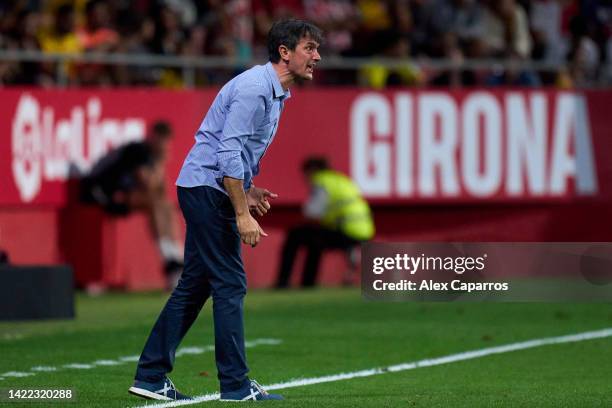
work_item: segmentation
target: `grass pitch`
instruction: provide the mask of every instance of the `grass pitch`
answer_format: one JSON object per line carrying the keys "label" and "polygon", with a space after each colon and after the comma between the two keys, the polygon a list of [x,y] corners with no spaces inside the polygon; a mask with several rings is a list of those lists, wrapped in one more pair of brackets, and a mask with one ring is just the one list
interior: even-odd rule
{"label": "grass pitch", "polygon": [[[571,334],[612,327],[612,304],[378,303],[363,301],[356,289],[327,289],[323,290],[278,292],[252,291],[246,298],[246,339],[281,339],[281,344],[262,344],[247,350],[252,377],[264,384],[343,373],[437,357],[533,339]],[[518,406],[579,407],[612,406],[612,337],[566,344],[552,345],[425,368],[281,390],[287,401],[273,403],[287,407],[395,407]],[[112,407],[141,406],[147,402],[128,394],[136,363],[132,361],[110,366],[121,357],[138,355],[154,322],[166,299],[166,293],[110,294],[94,298],[81,295],[77,298],[77,318],[73,321],[0,323],[0,376],[6,373],[34,373],[26,377],[3,376],[0,388],[71,388],[77,392],[77,402],[3,403],[9,407],[25,406]],[[195,396],[218,391],[214,353],[206,350],[213,342],[211,307],[208,303],[180,347],[204,347],[202,354],[188,354],[177,357],[175,370],[170,376],[181,391]],[[69,364],[88,364],[99,362],[92,368],[64,368]],[[199,403],[220,406],[220,402]]]}

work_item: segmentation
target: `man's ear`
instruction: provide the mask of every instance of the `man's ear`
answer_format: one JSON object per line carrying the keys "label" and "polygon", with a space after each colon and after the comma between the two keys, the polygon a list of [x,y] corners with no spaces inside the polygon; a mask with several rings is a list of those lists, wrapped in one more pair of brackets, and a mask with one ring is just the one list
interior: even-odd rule
{"label": "man's ear", "polygon": [[282,60],[286,63],[288,63],[289,57],[289,49],[284,45],[280,45],[279,48],[279,53]]}

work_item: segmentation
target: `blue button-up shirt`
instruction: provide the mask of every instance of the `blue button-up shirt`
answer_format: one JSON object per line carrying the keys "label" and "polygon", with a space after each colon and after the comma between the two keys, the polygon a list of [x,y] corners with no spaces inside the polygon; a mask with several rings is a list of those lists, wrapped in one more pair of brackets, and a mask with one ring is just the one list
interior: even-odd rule
{"label": "blue button-up shirt", "polygon": [[256,66],[240,74],[223,86],[206,115],[195,136],[195,143],[185,160],[177,180],[176,184],[183,187],[210,186],[224,192],[222,180],[225,176],[243,180],[244,190],[250,188],[253,177],[259,173],[259,162],[273,139],[277,129],[284,102],[290,95],[290,91],[284,91],[275,70],[270,62],[265,65]]}

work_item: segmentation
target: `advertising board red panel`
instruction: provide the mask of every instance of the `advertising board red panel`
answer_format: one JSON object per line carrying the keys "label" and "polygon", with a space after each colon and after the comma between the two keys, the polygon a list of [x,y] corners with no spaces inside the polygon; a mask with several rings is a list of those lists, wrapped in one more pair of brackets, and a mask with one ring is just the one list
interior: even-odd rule
{"label": "advertising board red panel", "polygon": [[[299,171],[300,163],[307,155],[320,154],[328,156],[335,167],[350,174],[370,200],[387,202],[468,203],[563,201],[579,198],[598,199],[609,197],[612,192],[612,164],[606,158],[612,144],[607,132],[612,126],[612,116],[607,108],[612,97],[610,92],[569,92],[537,90],[471,91],[444,92],[427,90],[374,92],[355,89],[335,90],[295,90],[287,103],[275,141],[262,161],[257,183],[280,193],[278,203],[299,203],[306,193]],[[145,137],[147,127],[158,118],[170,120],[176,132],[173,155],[168,170],[168,183],[172,184],[193,141],[193,136],[217,91],[107,90],[39,90],[14,89],[0,91],[0,133],[5,142],[0,145],[0,205],[47,204],[61,206],[66,202],[65,179],[86,170],[100,157],[115,146]]]}
{"label": "advertising board red panel", "polygon": [[[488,240],[513,241],[566,240],[610,241],[612,186],[612,161],[607,158],[612,150],[610,103],[612,91],[573,92],[548,90],[482,90],[466,91],[400,90],[377,92],[355,89],[292,89],[292,97],[287,101],[276,138],[261,163],[261,173],[254,182],[279,194],[274,210],[263,222],[271,236],[255,250],[245,250],[245,261],[252,286],[270,285],[285,229],[300,221],[298,206],[308,194],[300,172],[301,161],[310,154],[326,155],[335,168],[352,176],[374,207],[378,241],[471,241]],[[80,286],[101,280],[105,285],[143,290],[164,285],[155,244],[148,235],[142,214],[122,219],[106,218],[101,212],[75,211],[68,180],[88,170],[96,160],[118,145],[145,137],[148,127],[157,119],[169,120],[176,133],[167,172],[169,192],[216,90],[170,91],[149,89],[83,90],[0,89],[0,230],[0,245],[16,264],[42,264],[68,262],[74,266]],[[342,265],[326,270],[323,262],[323,283],[338,283],[342,277],[329,275],[329,271],[341,274]]]}

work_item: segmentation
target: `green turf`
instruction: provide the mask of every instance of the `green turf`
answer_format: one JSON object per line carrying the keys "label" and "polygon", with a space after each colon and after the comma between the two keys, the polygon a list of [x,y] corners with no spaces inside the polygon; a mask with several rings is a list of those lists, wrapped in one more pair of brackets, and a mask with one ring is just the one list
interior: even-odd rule
{"label": "green turf", "polygon": [[[537,338],[569,334],[612,327],[612,304],[379,303],[363,301],[358,290],[329,290],[283,292],[253,291],[246,299],[246,339],[277,338],[283,340],[280,345],[263,345],[247,350],[252,377],[264,384],[379,367]],[[375,376],[288,389],[281,392],[288,398],[281,405],[289,407],[366,407],[531,406],[571,407],[612,406],[612,342],[611,338],[542,347],[437,366]],[[10,371],[26,372],[35,366],[59,366],[70,363],[84,363],[138,354],[155,319],[165,300],[165,294],[151,293],[134,295],[114,294],[93,298],[82,296],[77,297],[77,318],[73,321],[0,323],[0,374]],[[77,403],[5,404],[9,406],[70,406],[121,407],[142,405],[144,401],[127,394],[136,363],[100,367],[90,370],[64,369],[51,373],[42,372],[27,378],[6,378],[0,382],[0,388],[72,388],[79,394]],[[218,391],[213,353],[209,353],[177,357],[176,369],[171,376],[181,391],[195,395]],[[206,346],[213,344],[211,311],[208,304],[181,346]]]}

